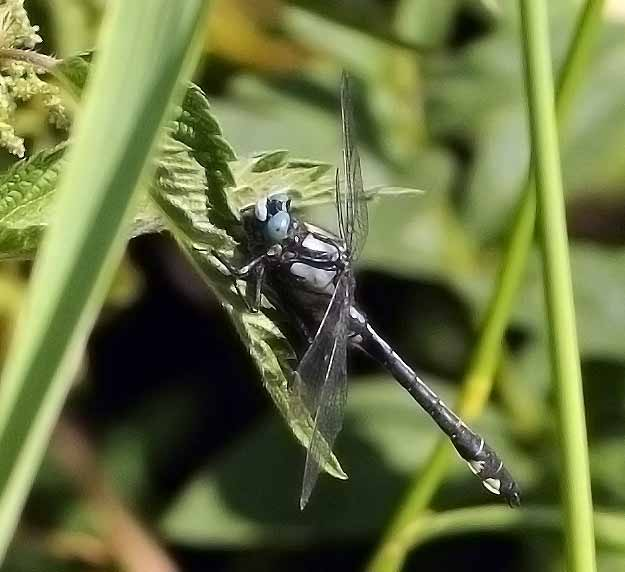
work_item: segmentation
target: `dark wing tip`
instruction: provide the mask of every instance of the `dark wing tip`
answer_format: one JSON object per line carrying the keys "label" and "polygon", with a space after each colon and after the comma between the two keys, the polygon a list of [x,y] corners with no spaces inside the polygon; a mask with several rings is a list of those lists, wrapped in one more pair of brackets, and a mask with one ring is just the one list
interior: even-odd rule
{"label": "dark wing tip", "polygon": [[300,510],[303,511],[307,505],[310,499],[316,480],[316,478],[312,481],[310,481],[306,478],[307,474],[306,468],[303,481],[301,493],[299,503]]}

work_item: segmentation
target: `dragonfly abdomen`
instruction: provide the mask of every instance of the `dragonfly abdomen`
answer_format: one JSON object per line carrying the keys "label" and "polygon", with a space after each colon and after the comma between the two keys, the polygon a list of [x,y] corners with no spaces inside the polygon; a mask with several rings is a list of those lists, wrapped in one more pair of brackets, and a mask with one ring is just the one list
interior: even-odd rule
{"label": "dragonfly abdomen", "polygon": [[458,453],[467,463],[471,471],[479,478],[486,489],[495,494],[504,496],[511,506],[518,506],[520,502],[520,492],[518,486],[498,456],[482,437],[467,426],[440,398],[437,394],[422,381],[419,377],[372,327],[361,312],[355,310],[351,313],[356,344],[387,369],[430,416],[449,438]]}

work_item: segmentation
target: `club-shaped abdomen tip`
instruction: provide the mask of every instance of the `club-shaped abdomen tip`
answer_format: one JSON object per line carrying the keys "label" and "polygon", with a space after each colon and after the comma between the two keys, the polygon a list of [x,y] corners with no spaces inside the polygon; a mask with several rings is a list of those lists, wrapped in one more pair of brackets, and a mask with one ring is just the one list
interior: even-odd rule
{"label": "club-shaped abdomen tip", "polygon": [[501,465],[497,474],[502,478],[486,477],[483,474],[485,463],[484,461],[467,461],[468,466],[473,473],[480,478],[483,486],[490,492],[494,494],[503,496],[512,508],[520,506],[521,502],[521,497],[520,490],[516,482],[505,471],[501,473]]}
{"label": "club-shaped abdomen tip", "polygon": [[512,480],[503,483],[499,478],[484,478],[482,481],[483,486],[489,491],[494,494],[503,496],[511,508],[519,507],[521,503],[521,497],[520,490],[516,482]]}
{"label": "club-shaped abdomen tip", "polygon": [[510,489],[505,492],[505,496],[510,507],[515,509],[521,505],[521,493],[519,488],[516,482],[513,480],[509,488]]}
{"label": "club-shaped abdomen tip", "polygon": [[[504,497],[511,508],[519,507],[521,503],[521,493],[517,482],[508,475],[504,475],[503,481],[499,485],[499,493]],[[486,480],[492,480],[491,478]]]}

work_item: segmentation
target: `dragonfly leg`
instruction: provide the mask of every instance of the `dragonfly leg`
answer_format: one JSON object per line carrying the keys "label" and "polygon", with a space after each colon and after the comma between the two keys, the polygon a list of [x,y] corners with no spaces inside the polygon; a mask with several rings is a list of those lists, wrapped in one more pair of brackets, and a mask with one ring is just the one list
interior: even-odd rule
{"label": "dragonfly leg", "polygon": [[[225,257],[220,253],[212,250],[211,254],[227,269],[229,273],[234,279],[234,285],[239,295],[244,301],[249,311],[256,312],[260,308],[262,296],[262,291],[265,274],[265,264],[269,255],[265,253],[241,267],[236,267]],[[238,278],[246,281],[248,285],[252,285],[253,289],[253,295],[250,303],[250,298],[247,294],[247,289],[245,296],[240,290],[236,281]]]}
{"label": "dragonfly leg", "polygon": [[251,307],[252,311],[258,311],[261,305],[261,301],[262,297],[266,266],[263,264],[258,264],[255,268],[253,283],[254,289],[252,303]]}
{"label": "dragonfly leg", "polygon": [[468,427],[412,369],[394,352],[387,342],[379,336],[360,312],[354,311],[352,328],[355,333],[360,335],[359,347],[383,365],[429,415],[449,438],[458,453],[467,463],[472,472],[479,478],[486,489],[495,494],[504,496],[510,506],[518,506],[520,502],[520,491],[517,484],[496,453],[481,436]]}
{"label": "dragonfly leg", "polygon": [[260,264],[264,263],[266,260],[268,255],[265,253],[253,259],[248,263],[240,267],[237,267],[230,262],[227,258],[217,251],[211,251],[211,253],[228,271],[232,276],[241,279],[248,279],[252,271]]}

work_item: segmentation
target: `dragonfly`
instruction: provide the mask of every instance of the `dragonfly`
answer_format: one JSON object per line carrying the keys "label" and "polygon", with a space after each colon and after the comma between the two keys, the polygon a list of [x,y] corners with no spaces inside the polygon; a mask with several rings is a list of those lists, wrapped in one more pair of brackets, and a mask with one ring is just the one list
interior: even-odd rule
{"label": "dragonfly", "polygon": [[355,300],[354,264],[362,252],[368,233],[368,201],[363,185],[359,154],[356,148],[350,82],[347,74],[343,73],[340,90],[342,139],[342,167],[336,171],[335,200],[338,223],[338,235],[301,220],[293,210],[288,195],[280,193],[261,198],[254,204],[242,210],[241,219],[247,240],[249,259],[245,265],[237,267],[219,253],[213,253],[234,279],[246,281],[246,299],[250,310],[258,311],[263,294],[278,311],[287,315],[294,329],[303,338],[305,350],[293,375],[293,389],[302,400],[314,422],[306,457],[300,501],[301,510],[306,506],[320,473],[322,454],[326,447],[332,448],[341,428],[347,396],[347,355],[349,347],[362,350],[386,369],[432,419],[449,439],[457,452],[488,491],[502,497],[513,507],[520,505],[520,488],[498,455],[482,437],[461,420],[394,350],[374,328]]}

